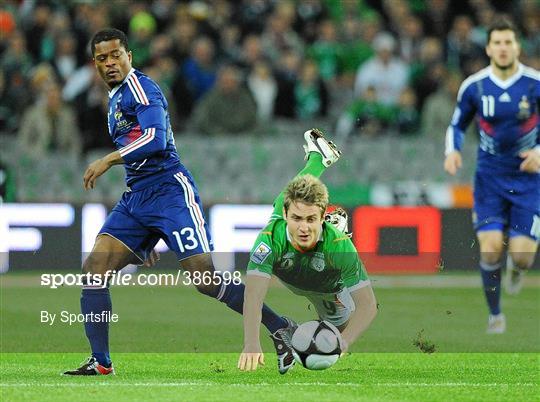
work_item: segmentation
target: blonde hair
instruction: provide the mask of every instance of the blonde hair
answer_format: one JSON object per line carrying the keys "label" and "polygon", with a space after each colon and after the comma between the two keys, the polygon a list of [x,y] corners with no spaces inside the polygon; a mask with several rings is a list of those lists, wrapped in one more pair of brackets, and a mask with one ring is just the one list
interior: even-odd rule
{"label": "blonde hair", "polygon": [[306,175],[300,176],[291,180],[286,187],[284,193],[284,208],[286,213],[291,203],[299,201],[309,205],[315,205],[321,208],[323,215],[326,210],[329,200],[328,189],[319,179],[312,175]]}

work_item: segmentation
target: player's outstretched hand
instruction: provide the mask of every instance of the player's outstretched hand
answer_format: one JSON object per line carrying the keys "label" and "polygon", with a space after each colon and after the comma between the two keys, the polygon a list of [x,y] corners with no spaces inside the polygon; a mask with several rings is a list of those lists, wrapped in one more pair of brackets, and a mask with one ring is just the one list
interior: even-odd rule
{"label": "player's outstretched hand", "polygon": [[462,167],[462,160],[461,153],[457,151],[453,151],[446,156],[444,163],[444,167],[445,171],[452,175],[452,176],[456,174],[458,170]]}
{"label": "player's outstretched hand", "polygon": [[536,173],[540,172],[540,152],[534,149],[530,149],[520,153],[519,156],[524,159],[520,166],[520,170],[525,172],[532,173]]}
{"label": "player's outstretched hand", "polygon": [[107,171],[111,166],[104,158],[102,158],[91,163],[86,170],[83,179],[83,183],[85,190],[94,189],[97,178]]}
{"label": "player's outstretched hand", "polygon": [[[261,348],[259,346],[257,351],[253,352],[247,352],[245,348],[239,358],[237,366],[241,371],[255,371],[258,367],[258,365],[265,365],[264,359],[264,355]],[[253,349],[250,348],[250,350],[255,350]]]}
{"label": "player's outstretched hand", "polygon": [[148,268],[152,267],[160,260],[160,256],[158,252],[154,249],[153,249],[145,261],[143,265]]}

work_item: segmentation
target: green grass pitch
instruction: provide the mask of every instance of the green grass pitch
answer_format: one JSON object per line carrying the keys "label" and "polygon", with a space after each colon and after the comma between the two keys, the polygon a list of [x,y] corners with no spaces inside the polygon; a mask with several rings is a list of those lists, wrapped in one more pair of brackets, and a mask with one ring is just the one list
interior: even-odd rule
{"label": "green grass pitch", "polygon": [[[185,400],[270,401],[283,400],[342,401],[355,400],[378,401],[457,401],[461,400],[512,401],[540,401],[540,293],[538,287],[526,287],[518,297],[503,296],[503,305],[508,321],[508,332],[497,336],[485,334],[487,315],[481,291],[475,287],[439,287],[429,286],[406,288],[378,288],[375,280],[375,292],[380,305],[379,314],[371,328],[352,348],[353,353],[343,358],[331,369],[320,372],[311,372],[297,366],[285,376],[279,375],[271,345],[264,331],[261,337],[266,354],[266,365],[255,373],[241,373],[235,367],[242,344],[241,317],[227,311],[225,307],[187,287],[119,287],[112,290],[113,306],[120,319],[111,329],[111,350],[117,373],[115,377],[67,378],[59,375],[63,370],[73,368],[89,354],[81,324],[71,325],[57,323],[50,325],[40,322],[40,310],[78,312],[80,289],[67,287],[53,290],[38,286],[34,277],[7,274],[0,277],[1,290],[0,299],[0,401],[26,400],[55,401],[106,398],[117,400]],[[315,317],[305,300],[280,287],[272,287],[266,300],[277,311],[301,322]],[[423,353],[414,344],[420,337],[435,346],[435,353]]]}
{"label": "green grass pitch", "polygon": [[0,389],[2,401],[27,400],[53,401],[96,400],[132,401],[137,400],[179,400],[194,401],[207,400],[238,401],[351,401],[446,401],[450,400],[527,401],[537,400],[540,392],[538,378],[538,357],[532,354],[390,354],[386,353],[370,354],[358,353],[343,359],[335,366],[324,372],[312,372],[297,367],[282,377],[276,372],[274,357],[267,353],[265,368],[249,373],[238,372],[235,367],[237,353],[205,354],[115,354],[118,375],[113,377],[65,378],[58,375],[59,368],[72,366],[80,356],[70,354],[48,353],[2,355],[2,385]]}

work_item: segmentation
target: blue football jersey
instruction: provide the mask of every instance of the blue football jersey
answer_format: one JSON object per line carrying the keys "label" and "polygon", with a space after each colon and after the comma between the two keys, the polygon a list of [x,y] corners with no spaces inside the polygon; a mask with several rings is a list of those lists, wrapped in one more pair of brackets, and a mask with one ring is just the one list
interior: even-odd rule
{"label": "blue football jersey", "polygon": [[480,137],[477,172],[512,173],[519,172],[519,166],[523,159],[518,156],[520,152],[536,147],[540,152],[539,139],[540,77],[538,71],[520,64],[516,73],[504,81],[495,76],[490,66],[467,78],[462,84],[458,92],[457,103],[451,122],[446,134],[446,154],[456,150],[461,150],[465,130],[475,116]]}
{"label": "blue football jersey", "polygon": [[161,172],[168,172],[181,167],[180,161],[175,145],[168,112],[168,104],[159,86],[147,76],[136,69],[132,69],[121,84],[113,88],[109,93],[108,128],[115,146],[124,160],[124,164],[126,172],[126,184],[131,187],[144,186],[160,176]]}

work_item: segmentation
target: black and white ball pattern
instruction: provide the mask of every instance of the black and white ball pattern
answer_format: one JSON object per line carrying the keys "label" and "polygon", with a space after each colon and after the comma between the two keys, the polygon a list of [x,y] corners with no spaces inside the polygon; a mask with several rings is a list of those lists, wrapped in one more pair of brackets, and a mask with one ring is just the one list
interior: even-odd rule
{"label": "black and white ball pattern", "polygon": [[322,370],[331,367],[338,359],[341,353],[342,340],[339,330],[332,324],[326,321],[314,320],[301,324],[294,333],[291,341],[296,360],[305,367],[311,370]]}

